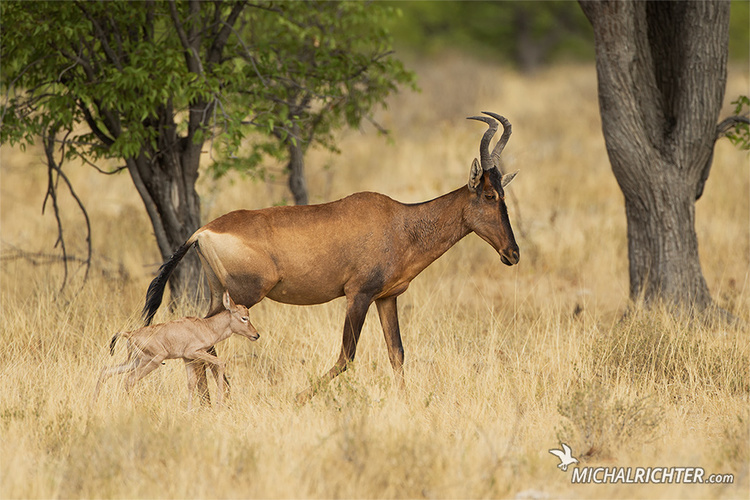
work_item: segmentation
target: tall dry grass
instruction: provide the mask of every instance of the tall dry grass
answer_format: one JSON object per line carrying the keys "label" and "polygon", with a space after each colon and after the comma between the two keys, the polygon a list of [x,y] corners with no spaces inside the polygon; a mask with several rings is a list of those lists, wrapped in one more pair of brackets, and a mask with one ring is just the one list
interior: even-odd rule
{"label": "tall dry grass", "polygon": [[[511,217],[523,257],[518,267],[506,268],[478,237],[469,236],[424,272],[400,299],[408,394],[396,392],[377,317],[368,316],[354,366],[304,407],[294,406],[294,395],[337,359],[344,311],[341,300],[307,309],[264,301],[250,311],[262,337],[256,344],[233,338],[219,347],[234,386],[230,408],[188,412],[182,363],[168,362],[126,395],[119,380],[109,379],[96,405],[90,402],[99,369],[111,362],[106,345],[114,331],[137,327],[146,287],[160,261],[142,206],[126,176],[95,176],[88,167],[69,165],[70,177],[93,217],[95,257],[90,279],[83,285],[81,268],[71,262],[71,283],[60,293],[61,265],[21,256],[16,251],[52,253],[56,232],[52,215],[39,216],[46,179],[40,151],[1,149],[2,236],[0,346],[0,498],[101,497],[588,497],[744,497],[748,494],[749,344],[747,330],[697,324],[656,312],[620,319],[627,302],[627,261],[623,201],[609,168],[600,129],[594,66],[563,66],[523,77],[507,69],[449,57],[442,62],[417,64],[422,93],[396,96],[377,118],[394,132],[392,145],[369,129],[341,133],[340,156],[314,151],[307,160],[312,201],[323,202],[360,190],[380,191],[407,203],[433,198],[464,183],[484,128],[464,118],[481,110],[495,110],[510,118],[515,132],[504,154],[505,168],[522,170],[509,189]],[[720,141],[705,194],[697,205],[697,228],[705,277],[718,304],[746,320],[750,319],[750,175],[747,155]],[[710,473],[733,473],[732,485],[572,485],[548,450],[567,442],[585,466],[698,466]],[[284,185],[255,183],[240,176],[215,181],[205,174],[199,184],[206,221],[234,208],[254,208],[284,202]],[[83,254],[81,218],[64,198],[65,237],[72,255]],[[726,96],[749,92],[748,73],[733,69]],[[200,306],[180,305],[176,311],[160,310],[156,320],[204,312]]]}

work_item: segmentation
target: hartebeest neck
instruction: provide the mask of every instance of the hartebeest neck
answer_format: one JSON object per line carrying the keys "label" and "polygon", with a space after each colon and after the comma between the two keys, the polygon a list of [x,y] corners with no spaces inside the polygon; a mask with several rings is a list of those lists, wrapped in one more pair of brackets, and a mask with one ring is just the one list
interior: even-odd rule
{"label": "hartebeest neck", "polygon": [[405,216],[404,226],[410,242],[416,252],[415,259],[424,261],[424,268],[443,254],[471,231],[467,226],[464,219],[464,210],[471,198],[471,194],[465,186],[433,200],[417,204],[407,205]]}

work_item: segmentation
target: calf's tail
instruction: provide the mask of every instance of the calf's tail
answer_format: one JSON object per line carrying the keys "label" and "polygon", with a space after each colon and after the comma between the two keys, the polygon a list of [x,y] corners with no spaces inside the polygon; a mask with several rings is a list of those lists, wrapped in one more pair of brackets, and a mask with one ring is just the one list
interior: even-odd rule
{"label": "calf's tail", "polygon": [[121,332],[117,332],[112,338],[110,342],[110,355],[114,355],[115,343],[116,345],[117,339],[121,336]]}
{"label": "calf's tail", "polygon": [[180,261],[197,240],[193,236],[180,247],[175,252],[167,261],[162,264],[157,275],[149,285],[146,297],[146,301],[142,313],[146,326],[150,324],[155,314],[162,302],[164,292],[168,279]]}

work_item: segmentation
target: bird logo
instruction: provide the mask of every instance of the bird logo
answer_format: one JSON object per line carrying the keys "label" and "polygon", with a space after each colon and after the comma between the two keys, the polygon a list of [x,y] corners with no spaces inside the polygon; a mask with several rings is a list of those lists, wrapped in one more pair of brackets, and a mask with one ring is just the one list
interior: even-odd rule
{"label": "bird logo", "polygon": [[561,443],[563,450],[553,449],[549,450],[549,453],[553,454],[559,458],[561,462],[558,466],[562,471],[567,471],[568,466],[575,463],[580,463],[576,458],[572,456],[572,452],[569,446],[565,443]]}

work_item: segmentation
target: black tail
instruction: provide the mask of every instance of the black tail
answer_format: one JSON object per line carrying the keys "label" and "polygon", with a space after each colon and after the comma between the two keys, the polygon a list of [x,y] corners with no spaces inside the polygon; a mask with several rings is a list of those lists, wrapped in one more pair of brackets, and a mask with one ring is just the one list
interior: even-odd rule
{"label": "black tail", "polygon": [[162,302],[164,292],[168,279],[175,268],[180,261],[195,242],[187,241],[161,266],[157,275],[150,284],[147,292],[146,301],[142,314],[146,325],[150,324],[155,314]]}
{"label": "black tail", "polygon": [[121,335],[121,333],[117,332],[112,338],[110,342],[110,355],[114,355],[115,343],[116,345],[117,340]]}

